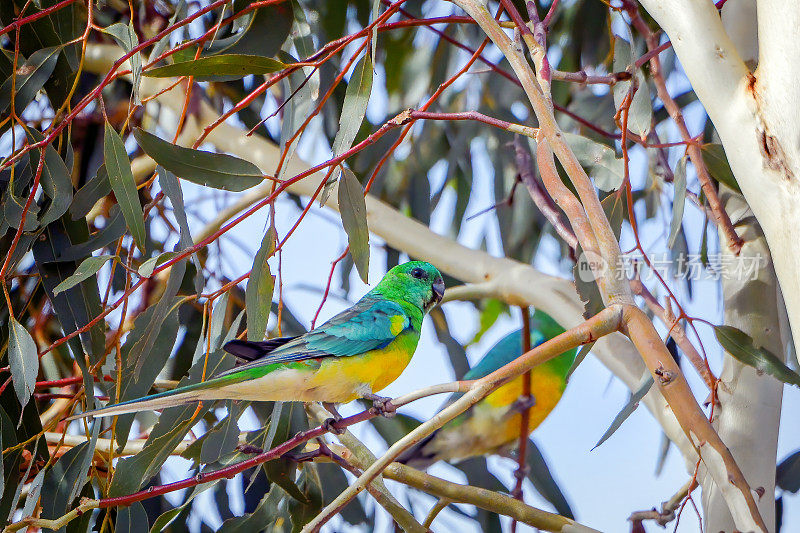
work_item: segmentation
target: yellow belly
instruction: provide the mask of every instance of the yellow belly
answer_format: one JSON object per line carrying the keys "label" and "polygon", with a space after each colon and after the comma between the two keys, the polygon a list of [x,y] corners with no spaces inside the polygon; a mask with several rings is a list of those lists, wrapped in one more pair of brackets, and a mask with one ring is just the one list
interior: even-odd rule
{"label": "yellow belly", "polygon": [[[494,391],[472,409],[461,423],[445,426],[425,448],[426,454],[435,454],[438,459],[457,461],[469,457],[502,452],[506,449],[514,447],[519,438],[522,418],[520,413],[509,414],[508,407],[523,394],[523,378],[519,378]],[[559,402],[564,390],[564,381],[551,373],[534,371],[531,377],[531,389],[537,403],[529,409],[529,432],[533,431],[549,414]]]}
{"label": "yellow belly", "polygon": [[407,339],[398,339],[385,348],[350,357],[326,358],[318,365],[310,365],[306,368],[286,368],[278,369],[260,378],[241,382],[224,387],[226,397],[233,399],[272,401],[289,401],[345,403],[370,393],[376,393],[396,380],[409,363],[416,344],[410,350]]}

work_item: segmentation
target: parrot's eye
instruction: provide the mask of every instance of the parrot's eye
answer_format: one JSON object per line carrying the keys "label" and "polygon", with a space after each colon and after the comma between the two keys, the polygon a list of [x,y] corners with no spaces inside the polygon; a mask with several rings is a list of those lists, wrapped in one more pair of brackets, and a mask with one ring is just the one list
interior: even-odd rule
{"label": "parrot's eye", "polygon": [[417,279],[424,279],[427,277],[425,271],[421,268],[417,267],[413,269],[412,269],[410,273],[412,277],[413,277]]}

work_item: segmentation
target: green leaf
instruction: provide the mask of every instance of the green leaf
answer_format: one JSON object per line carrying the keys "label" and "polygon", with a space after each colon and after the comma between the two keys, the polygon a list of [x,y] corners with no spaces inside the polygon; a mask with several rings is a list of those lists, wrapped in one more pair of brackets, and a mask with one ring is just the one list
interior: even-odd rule
{"label": "green leaf", "polygon": [[721,144],[706,143],[701,148],[703,160],[712,178],[741,194],[741,190],[731,169],[723,147]]}
{"label": "green leaf", "polygon": [[11,316],[8,343],[8,355],[13,385],[20,403],[24,408],[34,391],[39,368],[38,350],[30,333],[18,322]]}
{"label": "green leaf", "polygon": [[484,301],[479,316],[479,328],[473,338],[468,344],[474,344],[480,341],[483,335],[494,325],[501,314],[507,310],[507,306],[501,301],[497,299],[491,298]]}
{"label": "green leaf", "polygon": [[243,77],[247,75],[263,75],[279,71],[288,68],[286,64],[275,59],[253,55],[227,54],[198,58],[197,60],[183,61],[151,69],[145,72],[145,76],[157,78],[184,76],[195,76],[195,81],[226,81]]}
{"label": "green leaf", "polygon": [[29,491],[26,499],[21,518],[27,518],[32,516],[38,504],[45,475],[48,471],[45,469],[41,469],[38,473],[30,485]]}
{"label": "green leaf", "polygon": [[578,260],[573,268],[574,282],[579,296],[584,305],[584,311],[583,316],[587,319],[601,311],[605,306],[601,295],[594,277],[591,261],[602,261],[602,258],[598,258],[595,254],[589,257],[580,249],[578,255]]}
{"label": "green leaf", "polygon": [[204,186],[235,192],[243,191],[261,183],[263,179],[263,173],[254,164],[236,157],[229,155],[185,148],[165,141],[156,136],[136,127],[134,131],[134,136],[141,148],[159,164],[166,169],[180,177]]}
{"label": "green leaf", "polygon": [[364,282],[368,284],[369,260],[370,253],[369,242],[369,232],[367,224],[365,199],[362,186],[352,171],[345,169],[338,190],[338,204],[344,229],[347,235],[351,254],[360,277]]}
{"label": "green leaf", "polygon": [[[159,177],[159,184],[171,202],[173,209],[173,213],[180,229],[179,246],[181,249],[185,250],[193,246],[194,242],[191,236],[187,215],[185,209],[183,194],[179,180],[174,173],[170,172],[159,165],[156,169]],[[192,260],[196,268],[195,283],[195,292],[199,295],[202,291],[204,282],[202,266],[196,254],[192,254]]]}
{"label": "green leaf", "polygon": [[144,508],[141,502],[134,502],[132,505],[120,508],[117,513],[117,518],[114,529],[115,533],[140,533],[149,530],[149,525],[147,513]]}
{"label": "green leaf", "polygon": [[[348,83],[342,107],[342,111],[339,122],[339,129],[334,140],[332,148],[334,157],[339,156],[350,149],[365,117],[367,107],[371,92],[373,79],[373,68],[372,57],[367,53],[359,61],[354,68]],[[324,205],[330,193],[330,186],[340,177],[338,168],[333,174],[320,196],[320,204]]]}
{"label": "green leaf", "polygon": [[[350,482],[339,465],[327,463],[316,463],[317,471],[326,502],[332,501],[332,499],[348,488]],[[338,514],[348,523],[352,525],[357,525],[368,522],[368,519],[363,504],[358,498],[353,498]]]}
{"label": "green leaf", "polygon": [[559,514],[568,518],[574,519],[574,515],[566,498],[551,473],[548,465],[543,455],[533,440],[529,440],[527,448],[527,464],[529,468],[528,477],[538,492],[549,502],[550,502]]}
{"label": "green leaf", "polygon": [[[157,42],[153,48],[150,57],[151,61],[160,56],[170,44],[170,39],[171,33],[168,33]],[[180,0],[168,22],[166,27],[172,27],[176,20],[185,18],[187,10],[186,7],[186,0]]]}
{"label": "green leaf", "polygon": [[725,351],[741,362],[756,369],[760,373],[767,373],[783,382],[800,387],[800,376],[784,364],[779,358],[763,347],[756,347],[752,338],[743,331],[731,326],[714,326],[715,336]]}
{"label": "green leaf", "polygon": [[[294,434],[304,428],[299,422],[300,417],[304,417],[302,405],[296,402],[276,402],[270,421],[270,429],[265,442],[265,449],[270,449],[286,441]],[[264,470],[268,479],[282,488],[293,498],[302,501],[307,501],[307,497],[296,484],[294,478],[297,464],[287,459],[278,459],[264,463]]]}
{"label": "green leaf", "polygon": [[219,39],[210,45],[207,51],[208,54],[216,54],[222,52],[229,54],[238,54],[259,55],[267,57],[272,57],[276,55],[288,37],[292,26],[293,18],[293,12],[291,2],[286,1],[282,2],[275,2],[259,8],[252,14],[234,22],[234,26],[242,30],[236,34],[226,39]]}
{"label": "green leaf", "polygon": [[276,244],[276,236],[274,227],[270,226],[262,241],[259,249],[255,256],[245,293],[245,298],[247,314],[247,339],[253,341],[262,341],[265,335],[269,317],[274,287],[275,278],[271,273],[267,260],[274,252]]}
{"label": "green leaf", "polygon": [[111,187],[105,165],[103,163],[98,169],[96,175],[83,185],[74,195],[69,210],[72,220],[77,220],[86,216],[89,212],[100,199],[108,195],[111,191]]}
{"label": "green leaf", "polygon": [[153,271],[159,266],[164,263],[179,255],[179,252],[171,251],[173,252],[163,252],[154,257],[147,260],[140,265],[137,272],[140,276],[148,278],[153,275]]}
{"label": "green leaf", "polygon": [[569,133],[564,133],[564,137],[582,166],[589,169],[589,176],[594,179],[595,186],[604,191],[608,192],[618,189],[624,180],[624,165],[622,159],[617,159],[615,150],[603,144],[598,143],[586,137]]}
{"label": "green leaf", "polygon": [[592,449],[597,448],[610,437],[635,410],[638,406],[638,404],[654,384],[654,379],[648,372],[643,378],[638,389],[632,393],[628,402],[616,416],[609,427]]}
{"label": "green leaf", "polygon": [[[651,130],[652,120],[652,110],[649,87],[640,69],[630,68],[635,59],[632,53],[630,43],[616,36],[615,38],[613,68],[615,72],[631,71],[637,80],[638,86],[629,107],[628,116],[628,129],[633,132],[639,134],[643,140]],[[632,84],[631,79],[616,83],[613,88],[614,104],[620,110]]]}
{"label": "green leaf", "polygon": [[135,376],[139,375],[145,362],[149,360],[149,355],[155,345],[158,335],[163,323],[174,308],[173,300],[181,286],[186,270],[186,260],[182,259],[172,265],[164,291],[159,300],[153,307],[154,311],[150,320],[145,326],[141,336],[133,346],[128,354],[128,365],[135,362],[134,371]]}
{"label": "green leaf", "polygon": [[[127,54],[140,44],[131,20],[128,25],[119,22],[102,29],[103,32],[112,36],[117,43],[124,49]],[[133,82],[133,89],[134,105],[141,105],[139,93],[142,70],[142,61],[140,52],[136,52],[129,59],[131,67]]]}
{"label": "green leaf", "polygon": [[8,77],[0,88],[0,113],[4,112],[11,104],[12,88],[12,82],[14,86],[14,106],[15,114],[21,115],[26,107],[35,97],[49,79],[55,68],[61,47],[55,46],[35,51],[25,63],[17,68],[15,79]]}
{"label": "green leaf", "polygon": [[108,260],[117,257],[113,255],[102,255],[98,256],[91,256],[82,261],[73,274],[58,284],[52,291],[56,295],[66,290],[71,288],[94,275],[105,265]]}
{"label": "green leaf", "polygon": [[682,224],[687,186],[686,179],[686,155],[679,160],[673,173],[674,177],[673,184],[674,188],[673,207],[673,214],[668,241],[668,247],[672,249]]}
{"label": "green leaf", "polygon": [[90,458],[94,452],[94,447],[90,441],[86,441],[68,450],[53,466],[46,477],[42,489],[41,503],[42,509],[41,518],[54,519],[61,517],[67,512],[87,480],[88,468],[84,469],[87,454]]}
{"label": "green leaf", "polygon": [[104,139],[104,159],[111,186],[119,204],[128,227],[138,248],[145,254],[146,234],[141,206],[138,195],[136,183],[132,173],[129,159],[121,136],[106,121]]}
{"label": "green leaf", "polygon": [[589,343],[582,346],[578,352],[574,361],[567,373],[566,379],[569,380],[572,374],[578,367],[585,358],[590,352],[594,345],[596,341],[593,341]]}
{"label": "green leaf", "polygon": [[[58,219],[67,211],[72,200],[73,188],[70,176],[71,172],[52,144],[46,147],[40,183],[41,183],[44,194],[52,200],[40,217],[40,225],[45,226]],[[36,172],[41,155],[40,149],[36,149],[31,152],[30,162],[32,175]],[[44,140],[44,136],[40,132],[31,129],[26,132],[30,140],[37,142]]]}
{"label": "green leaf", "polygon": [[255,531],[286,531],[282,528],[277,528],[272,529],[264,527],[277,521],[286,524],[289,518],[286,514],[285,506],[281,505],[287,494],[278,485],[273,485],[268,492],[262,499],[254,511],[241,517],[237,517],[226,520],[219,529],[219,533],[251,533]]}
{"label": "green leaf", "polygon": [[619,240],[624,219],[627,213],[625,207],[627,202],[622,194],[612,193],[602,200],[601,204],[614,234],[617,240]]}
{"label": "green leaf", "polygon": [[[152,306],[136,317],[134,321],[134,326],[122,347],[122,381],[119,396],[114,403],[135,399],[147,394],[168,359],[178,334],[177,308],[173,307],[177,300],[171,302],[171,311],[161,323],[154,344],[158,346],[158,350],[152,350],[147,356],[148,364],[143,366],[137,376],[134,371],[137,353],[131,354],[134,348],[141,339],[153,332],[146,327],[153,321],[157,306]],[[133,421],[134,414],[120,416],[117,421],[116,431],[116,438],[119,445],[123,446],[127,440],[127,435]],[[137,347],[138,355],[142,353],[143,343]]]}
{"label": "green leaf", "polygon": [[220,460],[223,456],[231,452],[238,445],[240,432],[237,420],[243,409],[233,407],[233,402],[228,402],[228,416],[208,432],[202,439],[201,447],[199,457],[200,463],[207,464],[213,463]]}

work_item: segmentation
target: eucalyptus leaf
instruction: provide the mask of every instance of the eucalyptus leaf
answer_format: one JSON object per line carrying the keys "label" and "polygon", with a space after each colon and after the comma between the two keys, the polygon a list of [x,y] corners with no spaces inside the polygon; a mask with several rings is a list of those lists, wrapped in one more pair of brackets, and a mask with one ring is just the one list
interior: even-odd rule
{"label": "eucalyptus leaf", "polygon": [[344,229],[348,237],[350,252],[357,270],[363,282],[368,283],[369,261],[370,252],[369,243],[369,233],[366,215],[366,205],[362,186],[352,171],[345,169],[338,190],[338,204]]}
{"label": "eucalyptus leaf", "polygon": [[152,277],[155,268],[179,255],[179,252],[173,251],[171,252],[163,252],[154,257],[147,260],[140,265],[137,271],[138,274],[143,277]]}
{"label": "eucalyptus leaf", "polygon": [[543,454],[533,440],[529,440],[527,447],[527,465],[529,469],[527,476],[537,490],[556,510],[558,514],[568,518],[574,519],[574,514],[563,492],[550,472],[550,468]]}
{"label": "eucalyptus leaf", "polygon": [[73,287],[94,275],[111,259],[117,257],[112,255],[102,255],[98,256],[91,256],[82,261],[73,274],[61,282],[53,289],[53,293],[57,295],[62,292]]}
{"label": "eucalyptus leaf", "polygon": [[249,75],[262,75],[280,71],[287,68],[287,64],[275,59],[254,55],[226,54],[199,58],[195,60],[183,61],[151,69],[145,72],[145,76],[157,78],[184,76],[194,76],[196,81],[225,81],[239,78]]}
{"label": "eucalyptus leaf", "polygon": [[106,123],[104,137],[104,159],[110,183],[129,229],[140,251],[145,252],[146,233],[141,206],[138,195],[137,186],[131,170],[130,162],[122,138],[110,124]]}
{"label": "eucalyptus leaf", "polygon": [[589,169],[588,173],[598,188],[604,191],[609,192],[618,189],[624,180],[624,164],[622,160],[617,158],[615,150],[605,145],[594,141],[586,137],[569,133],[564,133],[564,137],[577,158],[581,165]]}
{"label": "eucalyptus leaf", "polygon": [[62,46],[56,46],[35,51],[23,64],[18,66],[15,77],[7,77],[0,87],[0,114],[9,108],[12,100],[12,83],[14,91],[14,106],[15,114],[20,116],[39,91],[49,79],[55,68]]}
{"label": "eucalyptus leaf", "polygon": [[636,391],[632,393],[628,402],[615,417],[609,427],[592,449],[597,448],[616,432],[622,424],[635,410],[642,399],[654,384],[654,379],[648,372],[643,378]]}
{"label": "eucalyptus leaf", "polygon": [[682,224],[687,187],[686,164],[686,156],[684,156],[677,163],[673,176],[674,195],[673,200],[673,214],[668,241],[668,247],[672,248],[675,242]]}
{"label": "eucalyptus leaf", "polygon": [[69,212],[73,220],[77,220],[86,216],[89,212],[100,199],[108,195],[111,191],[111,187],[105,165],[103,163],[98,169],[96,175],[83,185],[74,195],[71,204],[69,208]]}
{"label": "eucalyptus leaf", "polygon": [[[339,128],[332,147],[334,157],[337,157],[349,150],[358,132],[365,117],[367,107],[372,90],[373,74],[373,64],[371,54],[365,54],[357,63],[348,82],[339,123]],[[320,204],[324,206],[330,192],[330,185],[340,177],[338,168],[333,174],[320,196]]]}
{"label": "eucalyptus leaf", "polygon": [[182,147],[163,140],[156,136],[136,127],[134,131],[134,136],[141,148],[159,164],[169,171],[180,177],[204,186],[235,192],[243,191],[261,183],[263,179],[263,173],[254,164],[239,158],[225,154],[215,153]]}
{"label": "eucalyptus leaf", "polygon": [[800,375],[789,368],[775,355],[763,347],[756,347],[752,338],[740,329],[730,326],[714,326],[714,333],[724,350],[741,362],[756,369],[760,373],[764,372],[786,383],[800,387]]}
{"label": "eucalyptus leaf", "polygon": [[[649,87],[640,69],[636,69],[634,65],[635,60],[629,42],[615,36],[613,68],[615,72],[630,71],[637,81],[637,89],[632,98],[628,112],[628,130],[638,134],[642,139],[646,138],[651,129],[652,121],[652,108]],[[614,105],[620,110],[632,84],[632,80],[625,80],[616,83],[613,87]]]}
{"label": "eucalyptus leaf", "polygon": [[[102,29],[102,31],[112,36],[117,43],[124,49],[127,54],[140,44],[131,20],[127,25],[119,22]],[[133,96],[135,105],[141,105],[140,95],[140,91],[142,68],[141,52],[136,52],[129,59],[131,67],[133,82]]]}
{"label": "eucalyptus leaf", "polygon": [[34,391],[39,368],[38,350],[32,337],[25,327],[12,317],[8,317],[10,324],[8,342],[8,357],[14,389],[21,405],[24,407],[27,403]]}
{"label": "eucalyptus leaf", "polygon": [[262,341],[265,335],[269,317],[274,287],[275,278],[271,273],[267,260],[274,252],[276,244],[276,236],[274,227],[270,226],[262,241],[260,246],[254,258],[250,276],[246,287],[245,296],[247,315],[247,339],[254,341]]}
{"label": "eucalyptus leaf", "polygon": [[741,190],[731,169],[723,147],[721,144],[707,143],[702,146],[701,150],[703,161],[713,179],[728,186],[728,187],[741,194]]}

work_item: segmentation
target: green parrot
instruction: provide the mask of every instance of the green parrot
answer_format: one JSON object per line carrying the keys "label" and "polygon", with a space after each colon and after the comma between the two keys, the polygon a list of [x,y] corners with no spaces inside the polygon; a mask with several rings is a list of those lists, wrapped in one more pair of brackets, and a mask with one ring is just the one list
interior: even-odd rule
{"label": "green parrot", "polygon": [[[397,461],[419,468],[426,468],[439,460],[456,462],[470,457],[491,454],[505,455],[518,443],[521,427],[521,413],[528,407],[529,431],[533,431],[549,414],[556,406],[565,390],[567,374],[575,359],[578,350],[572,349],[531,370],[531,398],[527,401],[523,400],[523,375],[495,390],[485,398],[400,456]],[[523,353],[522,342],[522,333],[519,329],[503,338],[465,375],[463,379],[477,379],[485,376],[516,359]],[[537,310],[531,318],[531,346],[534,347],[566,331],[548,315]],[[447,403],[452,403],[456,395]]]}
{"label": "green parrot", "polygon": [[203,382],[90,411],[71,418],[111,416],[147,410],[155,410],[198,401],[230,399],[234,400],[323,402],[329,406],[362,398],[380,401],[385,399],[375,395],[398,377],[409,363],[418,343],[423,316],[442,299],[445,287],[440,272],[428,262],[412,261],[393,267],[377,285],[355,304],[316,328],[300,336],[278,338],[257,342],[234,340],[227,343],[223,348],[237,357],[251,361]]}

